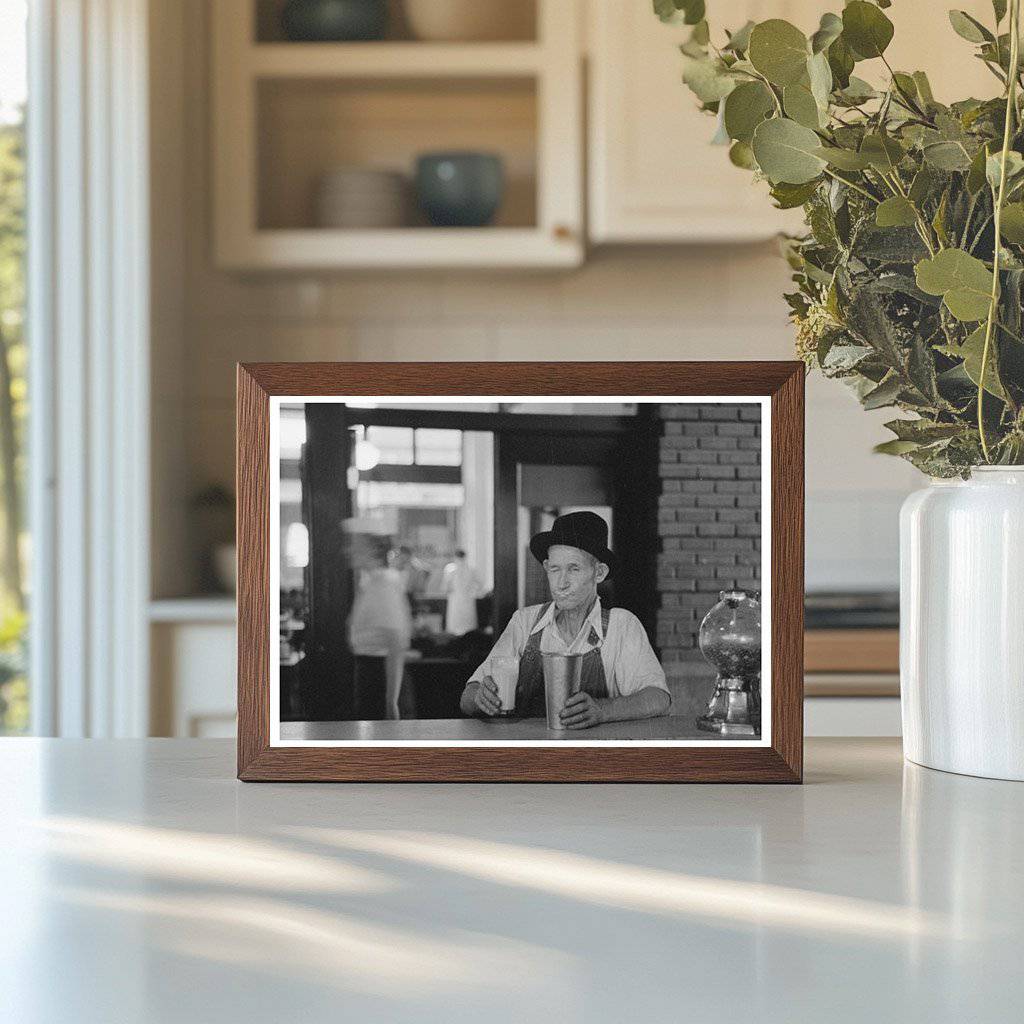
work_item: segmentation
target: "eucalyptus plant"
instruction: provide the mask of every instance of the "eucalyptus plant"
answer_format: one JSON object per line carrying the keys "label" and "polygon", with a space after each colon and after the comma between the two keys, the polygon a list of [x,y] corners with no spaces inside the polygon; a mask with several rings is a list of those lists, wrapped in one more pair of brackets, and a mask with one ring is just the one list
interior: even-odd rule
{"label": "eucalyptus plant", "polygon": [[[749,22],[713,43],[703,0],[653,0],[659,18],[692,26],[683,47],[683,79],[705,111],[719,119],[715,141],[729,145],[729,160],[768,182],[772,199],[779,208],[803,207],[808,233],[784,240],[796,290],[786,296],[797,331],[797,351],[808,366],[850,385],[866,410],[892,406],[905,414],[886,425],[896,437],[875,450],[902,457],[933,477],[968,476],[973,465],[1024,463],[1024,131],[1021,126],[1019,48],[1020,0],[993,0],[989,25],[958,9],[949,12],[950,27],[970,45],[998,84],[997,97],[939,103],[924,72],[894,70],[885,56],[895,30],[885,11],[891,0],[851,0],[840,13],[825,13],[811,36],[783,19]],[[864,62],[876,62],[886,85],[877,89],[855,73]]]}

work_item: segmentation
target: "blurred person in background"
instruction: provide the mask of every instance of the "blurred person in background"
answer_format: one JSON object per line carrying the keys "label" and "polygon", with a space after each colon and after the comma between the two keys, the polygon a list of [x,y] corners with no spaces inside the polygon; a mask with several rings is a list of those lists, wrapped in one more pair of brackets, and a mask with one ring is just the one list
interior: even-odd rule
{"label": "blurred person in background", "polygon": [[412,630],[411,612],[402,572],[388,565],[389,538],[355,531],[351,536],[351,560],[359,582],[348,623],[349,644],[355,656],[354,691],[354,716],[356,720],[399,719],[399,704],[405,661]]}
{"label": "blurred person in background", "polygon": [[443,584],[446,602],[445,630],[454,636],[461,636],[477,628],[478,624],[476,601],[482,594],[482,586],[476,573],[469,564],[464,550],[458,549],[455,553],[454,560],[445,566]]}

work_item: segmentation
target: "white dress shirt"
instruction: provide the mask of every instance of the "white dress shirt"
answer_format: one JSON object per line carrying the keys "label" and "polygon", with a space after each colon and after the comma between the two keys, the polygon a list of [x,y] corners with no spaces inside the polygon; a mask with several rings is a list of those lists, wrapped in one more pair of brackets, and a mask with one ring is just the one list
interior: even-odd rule
{"label": "white dress shirt", "polygon": [[530,635],[541,630],[540,650],[545,653],[585,653],[596,647],[600,648],[607,688],[610,697],[627,696],[647,687],[654,687],[668,692],[664,671],[657,659],[639,620],[633,613],[621,608],[611,608],[607,636],[603,636],[601,603],[598,597],[575,638],[567,645],[562,638],[555,622],[556,609],[553,603],[538,621],[537,616],[543,605],[533,605],[516,611],[491,651],[488,660],[477,668],[469,680],[479,682],[489,673],[488,664],[491,657],[521,657]]}

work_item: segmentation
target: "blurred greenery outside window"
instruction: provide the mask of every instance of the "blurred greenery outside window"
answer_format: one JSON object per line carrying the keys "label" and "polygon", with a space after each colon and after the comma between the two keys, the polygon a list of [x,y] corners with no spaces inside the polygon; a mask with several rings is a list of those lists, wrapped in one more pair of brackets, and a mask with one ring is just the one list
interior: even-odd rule
{"label": "blurred greenery outside window", "polygon": [[26,564],[29,539],[24,515],[25,475],[25,439],[27,428],[27,353],[24,334],[26,229],[25,212],[25,104],[26,6],[23,0],[4,0],[0,5],[0,734],[25,733],[29,727],[29,688],[26,662],[27,632]]}

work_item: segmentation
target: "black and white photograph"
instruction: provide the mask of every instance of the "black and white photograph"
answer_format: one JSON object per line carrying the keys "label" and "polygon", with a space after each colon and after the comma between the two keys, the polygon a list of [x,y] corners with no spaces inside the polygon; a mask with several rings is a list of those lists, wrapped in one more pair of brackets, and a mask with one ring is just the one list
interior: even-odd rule
{"label": "black and white photograph", "polygon": [[769,636],[769,465],[761,439],[769,433],[770,401],[756,397],[616,398],[396,398],[273,398],[270,409],[271,662],[271,745],[762,745],[770,741],[770,663],[760,638]]}

